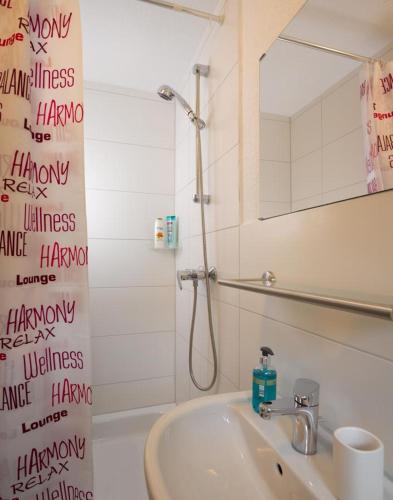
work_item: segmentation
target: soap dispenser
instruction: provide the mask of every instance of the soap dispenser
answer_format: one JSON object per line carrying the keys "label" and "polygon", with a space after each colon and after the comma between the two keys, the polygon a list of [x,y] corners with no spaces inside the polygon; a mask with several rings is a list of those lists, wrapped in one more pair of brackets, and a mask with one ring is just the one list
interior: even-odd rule
{"label": "soap dispenser", "polygon": [[270,356],[274,355],[273,351],[268,347],[264,346],[261,349],[260,365],[253,370],[252,399],[253,410],[259,414],[259,407],[261,403],[276,400],[276,395],[277,373],[274,368],[270,366]]}

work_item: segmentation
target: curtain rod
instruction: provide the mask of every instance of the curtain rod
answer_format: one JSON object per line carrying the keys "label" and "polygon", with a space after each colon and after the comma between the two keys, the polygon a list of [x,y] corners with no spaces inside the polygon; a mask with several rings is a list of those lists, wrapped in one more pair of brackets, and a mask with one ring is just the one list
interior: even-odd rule
{"label": "curtain rod", "polygon": [[177,12],[181,12],[185,13],[201,18],[216,22],[222,24],[224,20],[224,16],[220,16],[206,12],[194,9],[178,4],[166,1],[167,0],[139,0],[141,1],[155,5],[161,7],[173,10]]}
{"label": "curtain rod", "polygon": [[279,35],[278,39],[283,41],[300,45],[320,50],[329,53],[331,53],[349,58],[359,62],[366,63],[370,63],[381,62],[377,59],[371,58],[340,50],[313,43],[308,41],[296,38],[283,35]]}

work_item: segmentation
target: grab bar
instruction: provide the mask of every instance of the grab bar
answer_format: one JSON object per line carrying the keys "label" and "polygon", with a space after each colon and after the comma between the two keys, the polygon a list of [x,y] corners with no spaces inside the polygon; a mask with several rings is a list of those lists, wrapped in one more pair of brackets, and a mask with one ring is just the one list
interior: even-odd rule
{"label": "grab bar", "polygon": [[269,271],[263,274],[262,279],[233,279],[229,280],[221,279],[217,281],[219,285],[252,292],[283,298],[290,299],[300,302],[313,304],[346,311],[350,312],[363,314],[389,320],[393,320],[393,306],[385,304],[376,303],[333,296],[317,294],[309,292],[281,288],[276,285],[276,279],[273,273]]}

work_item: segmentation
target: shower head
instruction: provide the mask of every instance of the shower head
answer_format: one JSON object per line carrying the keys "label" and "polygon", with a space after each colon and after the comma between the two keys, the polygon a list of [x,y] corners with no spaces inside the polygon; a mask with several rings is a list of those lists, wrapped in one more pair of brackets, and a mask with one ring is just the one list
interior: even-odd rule
{"label": "shower head", "polygon": [[160,87],[157,92],[160,97],[167,101],[171,101],[175,95],[175,94],[171,87],[164,85]]}
{"label": "shower head", "polygon": [[204,121],[197,117],[197,116],[194,112],[191,107],[184,98],[171,87],[167,85],[163,85],[159,87],[157,92],[160,97],[167,101],[172,101],[174,97],[177,99],[185,111],[190,120],[200,129],[204,129],[206,125]]}

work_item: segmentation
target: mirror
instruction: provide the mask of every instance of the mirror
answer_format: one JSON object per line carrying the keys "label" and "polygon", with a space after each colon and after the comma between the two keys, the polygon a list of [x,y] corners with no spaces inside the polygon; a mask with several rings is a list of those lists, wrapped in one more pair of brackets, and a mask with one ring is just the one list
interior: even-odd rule
{"label": "mirror", "polygon": [[264,219],[361,196],[373,194],[393,188],[393,0],[309,0],[260,60],[260,218]]}

